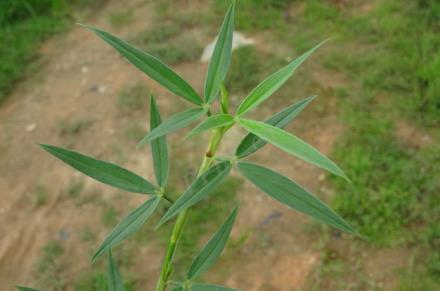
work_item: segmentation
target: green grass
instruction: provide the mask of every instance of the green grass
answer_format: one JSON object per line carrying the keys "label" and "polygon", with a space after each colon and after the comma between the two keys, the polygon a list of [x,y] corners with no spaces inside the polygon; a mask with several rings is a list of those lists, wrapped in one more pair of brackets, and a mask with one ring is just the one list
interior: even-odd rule
{"label": "green grass", "polygon": [[109,21],[113,28],[120,28],[134,21],[134,14],[133,10],[129,9],[128,10],[124,10],[115,12],[110,14],[108,18]]}
{"label": "green grass", "polygon": [[[332,203],[343,217],[348,219],[368,240],[356,242],[361,250],[368,247],[383,248],[396,245],[407,248],[414,254],[414,263],[400,271],[399,290],[431,290],[440,285],[440,207],[440,148],[438,127],[440,123],[440,40],[438,33],[440,26],[440,5],[438,1],[422,0],[403,2],[395,0],[375,1],[367,11],[360,5],[341,2],[337,5],[329,1],[311,0],[303,3],[291,1],[261,1],[267,9],[252,9],[259,1],[239,1],[238,22],[239,29],[251,32],[266,28],[282,43],[289,46],[296,52],[305,51],[324,38],[333,37],[332,41],[319,52],[319,58],[312,59],[318,70],[325,69],[345,76],[346,84],[322,93],[327,98],[334,96],[339,121],[345,129],[335,145],[332,157],[347,173],[354,183],[348,184],[336,178],[330,178],[336,194]],[[344,288],[338,278],[349,279],[351,261],[343,256],[334,261],[330,259],[323,261],[322,277],[331,277],[333,289]],[[243,60],[243,71],[257,71],[261,57],[249,48],[244,48],[233,57]],[[240,79],[241,68],[233,65],[233,72],[230,76],[229,87],[246,91],[256,83],[258,78]],[[398,135],[397,127],[402,121],[413,127],[419,140],[415,143]],[[313,89],[310,83],[299,81],[301,74],[297,74],[293,81],[285,88],[291,93],[303,92],[305,88]],[[351,278],[359,289],[373,287],[366,276]],[[224,9],[225,4],[219,1],[213,5]],[[424,135],[429,135],[431,142],[420,140]],[[288,92],[283,89],[278,95],[284,95]],[[317,284],[318,289],[328,287]]]}
{"label": "green grass", "polygon": [[94,121],[87,119],[80,119],[76,118],[78,119],[71,119],[63,120],[58,123],[58,131],[61,136],[70,135],[74,135],[78,134],[87,129],[94,123]]}
{"label": "green grass", "polygon": [[61,243],[58,241],[52,240],[54,241],[50,241],[43,247],[42,252],[36,264],[37,278],[40,285],[46,289],[43,290],[62,290],[66,287],[65,282],[61,274],[62,266],[62,260],[61,258],[64,254],[64,249]]}
{"label": "green grass", "polygon": [[[227,77],[226,87],[234,92],[248,93],[270,74],[274,68],[280,67],[285,63],[276,56],[260,51],[253,45],[249,45],[238,48],[234,51],[231,63],[231,67]],[[252,75],[248,73],[252,71]]]}
{"label": "green grass", "polygon": [[150,92],[148,88],[144,83],[140,82],[136,82],[136,83],[125,86],[118,94],[117,105],[121,111],[130,112],[144,108],[147,104]]}
{"label": "green grass", "polygon": [[[92,4],[82,0],[69,1],[63,0],[4,0],[0,2],[0,103],[4,101],[15,85],[21,78],[25,77],[30,64],[37,63],[39,56],[39,48],[40,44],[54,34],[65,30],[74,23],[70,18],[73,9],[80,7],[91,6]],[[93,5],[101,5],[103,1],[93,2]]]}
{"label": "green grass", "polygon": [[172,65],[183,62],[195,61],[199,59],[203,50],[203,48],[199,41],[189,32],[184,32],[182,27],[177,23],[169,23],[167,24],[157,25],[149,29],[138,34],[132,41],[141,48],[168,64]]}

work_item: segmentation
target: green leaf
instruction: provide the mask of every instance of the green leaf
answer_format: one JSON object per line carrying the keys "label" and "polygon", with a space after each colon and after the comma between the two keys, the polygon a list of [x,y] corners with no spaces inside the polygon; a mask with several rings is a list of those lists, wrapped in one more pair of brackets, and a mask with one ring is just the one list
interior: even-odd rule
{"label": "green leaf", "polygon": [[40,289],[38,289],[22,286],[17,285],[15,286],[18,290],[23,291],[40,291]]}
{"label": "green leaf", "polygon": [[236,289],[234,289],[216,285],[209,284],[197,283],[198,284],[193,284],[191,288],[192,291],[239,291]]}
{"label": "green leaf", "polygon": [[227,176],[231,169],[231,165],[229,161],[225,161],[217,164],[213,166],[196,179],[189,187],[174,203],[168,210],[159,222],[158,227],[164,223],[176,215],[183,210],[197,203],[204,198]]}
{"label": "green leaf", "polygon": [[232,125],[234,122],[234,117],[228,114],[217,114],[219,115],[214,115],[209,117],[205,120],[203,121],[192,130],[190,132],[187,136],[191,136],[202,133],[203,132],[212,129],[220,127]]}
{"label": "green leaf", "polygon": [[157,189],[151,183],[138,175],[115,164],[99,160],[73,151],[50,145],[44,144],[39,145],[48,152],[77,170],[92,178],[101,182],[120,189],[136,193],[151,194]]}
{"label": "green leaf", "polygon": [[[151,146],[153,158],[153,163],[157,182],[162,188],[166,185],[168,177],[168,170],[169,166],[168,155],[168,151],[166,139],[166,136],[163,136],[151,141]],[[153,130],[158,127],[162,123],[161,119],[154,95],[152,95],[150,102],[150,129]]]}
{"label": "green leaf", "polygon": [[109,33],[91,26],[80,24],[83,27],[97,34],[102,39],[114,48],[126,58],[126,59],[140,70],[159,83],[173,93],[184,98],[190,102],[198,105],[202,105],[203,101],[193,88],[175,72],[155,57],[137,48]]}
{"label": "green leaf", "polygon": [[347,222],[330,209],[326,204],[314,195],[286,177],[270,169],[249,162],[239,161],[238,166],[239,171],[251,182],[257,187],[275,199],[291,208],[295,209],[323,222],[349,233],[356,234],[355,230],[352,229]]}
{"label": "green leaf", "polygon": [[234,26],[235,8],[235,1],[232,2],[225,16],[225,18],[219,33],[211,59],[208,68],[208,70],[205,82],[205,99],[207,103],[211,103],[217,96],[220,90],[223,81],[226,75],[231,59],[232,43]]}
{"label": "green leaf", "polygon": [[348,180],[347,176],[344,173],[337,165],[317,150],[294,135],[287,132],[281,129],[265,123],[257,121],[244,119],[239,119],[238,121],[240,125],[257,136],[287,152],[300,158],[308,162],[331,172]]}
{"label": "green leaf", "polygon": [[153,213],[157,207],[161,199],[159,196],[157,196],[147,201],[126,216],[110,233],[99,247],[93,256],[91,261],[95,261],[99,257],[105,252],[131,235],[141,228],[148,219]]}
{"label": "green leaf", "polygon": [[[301,100],[286,108],[271,117],[264,122],[279,128],[283,128],[297,116],[316,96],[312,96],[305,99]],[[243,158],[248,156],[252,154],[264,146],[267,142],[261,139],[255,135],[250,132],[240,143],[236,150],[235,155],[239,158]]]}
{"label": "green leaf", "polygon": [[155,139],[177,130],[183,128],[192,123],[198,119],[206,113],[206,109],[200,108],[192,108],[176,114],[171,117],[163,122],[158,126],[148,133],[139,143],[139,145],[143,145],[148,143]]}
{"label": "green leaf", "polygon": [[299,66],[318,48],[328,40],[322,42],[293,61],[286,66],[271,75],[259,84],[242,102],[239,106],[237,113],[239,116],[244,114],[264,101],[268,98],[288,80]]}
{"label": "green leaf", "polygon": [[111,291],[124,291],[124,288],[122,278],[117,265],[113,258],[111,250],[109,250],[108,255],[108,290]]}
{"label": "green leaf", "polygon": [[228,240],[234,223],[237,215],[237,208],[235,208],[226,220],[212,237],[196,257],[192,263],[187,274],[187,279],[191,280],[201,275],[209,269],[216,261],[220,255],[224,248]]}

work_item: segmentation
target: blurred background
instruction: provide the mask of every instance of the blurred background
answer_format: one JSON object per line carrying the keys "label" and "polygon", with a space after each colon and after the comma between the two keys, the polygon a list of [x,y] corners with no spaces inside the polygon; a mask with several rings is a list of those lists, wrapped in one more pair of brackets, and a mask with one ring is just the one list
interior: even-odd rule
{"label": "blurred background", "polygon": [[[241,46],[235,50],[227,82],[234,106],[266,76],[324,39],[333,38],[308,60],[283,87],[254,113],[254,118],[263,119],[298,100],[316,94],[320,96],[287,128],[332,158],[352,178],[352,184],[331,176],[268,145],[250,159],[281,171],[324,199],[364,235],[364,239],[355,238],[318,223],[271,200],[235,173],[209,199],[199,204],[192,213],[176,258],[175,279],[181,279],[193,255],[215,230],[233,206],[240,202],[241,208],[231,240],[219,263],[204,276],[204,280],[247,290],[440,290],[440,2],[436,0],[238,0],[236,30],[241,33]],[[148,147],[136,149],[136,144],[148,130],[148,94],[155,91],[163,116],[169,116],[188,104],[173,96],[146,77],[95,36],[74,24],[80,21],[107,30],[157,56],[176,70],[198,90],[202,91],[207,64],[201,58],[204,48],[214,40],[229,1],[175,0],[97,0],[1,0],[0,5],[0,252],[0,290],[13,290],[13,284],[29,285],[47,290],[106,290],[105,261],[90,265],[89,257],[111,228],[146,197],[112,189],[86,178],[43,152],[34,143],[41,142],[67,147],[103,159],[116,162],[152,180],[151,152]],[[156,231],[149,225],[115,249],[128,290],[152,290],[157,277],[171,224]],[[177,193],[189,184],[200,162],[207,139],[205,135],[182,141],[186,130],[170,135],[172,192]],[[224,154],[232,152],[245,133],[235,128],[226,138],[221,150]]]}

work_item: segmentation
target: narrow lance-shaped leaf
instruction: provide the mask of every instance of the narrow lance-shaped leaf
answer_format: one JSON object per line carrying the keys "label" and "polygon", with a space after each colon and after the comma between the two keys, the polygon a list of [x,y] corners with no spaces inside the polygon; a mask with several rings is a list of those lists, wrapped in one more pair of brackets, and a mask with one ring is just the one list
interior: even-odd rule
{"label": "narrow lance-shaped leaf", "polygon": [[227,176],[231,169],[231,165],[229,161],[224,161],[213,166],[196,179],[189,187],[174,203],[168,210],[159,222],[158,227],[185,209],[192,206],[210,194],[213,189]]}
{"label": "narrow lance-shaped leaf", "polygon": [[237,115],[242,115],[244,114],[264,101],[268,98],[288,80],[299,66],[319,47],[327,41],[324,41],[319,44],[296,59],[278,71],[271,75],[259,84],[243,101],[239,106],[237,111]]}
{"label": "narrow lance-shaped leaf", "polygon": [[348,223],[333,211],[323,202],[318,198],[288,178],[272,170],[266,168],[262,166],[247,162],[239,161],[238,166],[239,171],[251,182],[270,196],[275,199],[291,208],[295,209],[323,222],[349,233],[355,234],[356,232],[350,227]]}
{"label": "narrow lance-shaped leaf", "polygon": [[[316,96],[312,96],[305,99],[301,100],[286,108],[264,121],[266,123],[274,126],[279,128],[283,128],[297,116]],[[248,156],[252,154],[264,146],[267,142],[253,134],[249,133],[240,143],[237,148],[235,154],[239,158],[243,158]]]}
{"label": "narrow lance-shaped leaf", "polygon": [[123,55],[126,59],[140,70],[159,83],[173,93],[197,105],[201,105],[203,101],[201,98],[191,86],[176,73],[155,57],[137,48],[109,33],[91,26],[80,24],[80,25],[93,32]]}
{"label": "narrow lance-shaped leaf", "polygon": [[[163,187],[166,185],[168,177],[168,169],[169,165],[168,156],[168,151],[166,139],[166,136],[163,136],[151,141],[151,146],[153,158],[153,162],[156,179],[159,186]],[[158,127],[161,123],[161,119],[154,95],[151,95],[150,106],[150,129],[153,130]]]}
{"label": "narrow lance-shaped leaf", "polygon": [[238,291],[238,289],[234,289],[221,286],[217,285],[208,284],[200,283],[196,283],[191,286],[191,290],[194,291]]}
{"label": "narrow lance-shaped leaf", "polygon": [[115,164],[99,160],[70,150],[50,145],[40,144],[40,146],[48,152],[77,170],[94,179],[114,187],[136,193],[153,194],[156,189],[151,183],[138,175]]}
{"label": "narrow lance-shaped leaf", "polygon": [[22,286],[16,285],[15,287],[20,291],[40,291],[40,289],[38,289]]}
{"label": "narrow lance-shaped leaf", "polygon": [[244,119],[239,119],[239,124],[249,131],[261,138],[285,151],[302,159],[348,180],[347,176],[344,173],[337,165],[310,145],[297,137],[281,129],[265,123],[257,121]]}
{"label": "narrow lance-shaped leaf", "polygon": [[155,139],[177,130],[183,128],[192,123],[198,119],[206,113],[206,109],[200,108],[192,108],[176,114],[164,121],[158,126],[148,133],[139,143],[139,145],[143,145],[148,143]]}
{"label": "narrow lance-shaped leaf", "polygon": [[111,291],[124,291],[124,288],[121,274],[120,273],[117,265],[113,257],[111,250],[109,250],[108,255],[108,268],[107,266],[108,275],[107,273],[108,279],[108,290]]}
{"label": "narrow lance-shaped leaf", "polygon": [[99,247],[93,256],[91,261],[94,261],[104,253],[108,250],[140,229],[143,225],[153,213],[157,207],[160,201],[160,197],[157,196],[147,201],[126,216],[111,232],[104,241]]}
{"label": "narrow lance-shaped leaf", "polygon": [[234,119],[231,115],[227,114],[217,114],[219,115],[214,115],[209,117],[198,125],[193,129],[190,132],[187,136],[191,136],[202,133],[203,132],[212,129],[220,127],[228,126],[234,123]]}
{"label": "narrow lance-shaped leaf", "polygon": [[227,242],[234,223],[237,215],[237,208],[235,208],[226,220],[212,237],[196,257],[192,263],[187,273],[187,279],[191,280],[201,275],[209,269],[216,261],[220,255],[224,248]]}
{"label": "narrow lance-shaped leaf", "polygon": [[219,33],[208,68],[207,76],[205,82],[205,99],[207,103],[211,103],[215,99],[219,92],[223,81],[226,75],[231,58],[232,44],[234,26],[235,8],[235,1],[232,2],[225,16],[225,18]]}

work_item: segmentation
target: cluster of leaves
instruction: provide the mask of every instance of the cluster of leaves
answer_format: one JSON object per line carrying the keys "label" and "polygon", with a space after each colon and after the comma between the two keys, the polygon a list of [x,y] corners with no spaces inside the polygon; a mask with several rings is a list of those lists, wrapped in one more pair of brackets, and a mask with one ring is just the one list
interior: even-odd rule
{"label": "cluster of leaves", "polygon": [[[263,166],[244,160],[269,142],[286,152],[348,180],[343,171],[334,163],[310,145],[282,129],[291,121],[313,100],[313,96],[295,103],[262,122],[245,118],[246,114],[265,101],[291,77],[294,72],[323,42],[316,46],[265,79],[245,97],[233,115],[229,113],[228,95],[223,84],[231,58],[235,8],[234,1],[227,12],[216,43],[207,73],[203,98],[189,84],[170,68],[153,56],[140,50],[109,33],[90,26],[83,25],[117,50],[132,64],[174,94],[187,100],[195,106],[172,116],[162,122],[154,96],[151,96],[150,113],[150,132],[140,141],[140,145],[150,144],[153,155],[153,163],[156,181],[156,185],[136,174],[115,164],[93,158],[67,149],[45,144],[40,145],[49,153],[86,175],[105,184],[130,192],[150,195],[152,196],[129,214],[115,227],[98,248],[92,258],[93,262],[107,252],[109,260],[109,290],[122,290],[123,286],[121,277],[111,253],[111,249],[138,230],[151,216],[161,202],[172,203],[159,222],[158,227],[185,211],[207,197],[229,174],[233,166],[250,182],[276,200],[289,207],[349,233],[355,234],[354,230],[339,216],[317,197],[287,177]],[[204,116],[208,117],[190,131],[189,137],[210,130],[216,143],[219,143],[224,133],[234,125],[240,126],[249,132],[236,149],[235,154],[231,157],[215,158],[215,152],[208,152],[205,158],[208,162],[188,188],[174,201],[167,196],[167,187],[169,167],[169,159],[166,136],[199,120]],[[173,282],[176,286],[173,290],[235,290],[224,287],[194,282],[213,265],[225,247],[239,209],[235,208],[213,236],[196,256],[187,272],[186,280],[182,282]],[[214,114],[211,110],[211,106],[220,96],[220,112]],[[171,264],[172,257],[165,259],[164,264]],[[166,280],[171,274],[165,274]]]}

